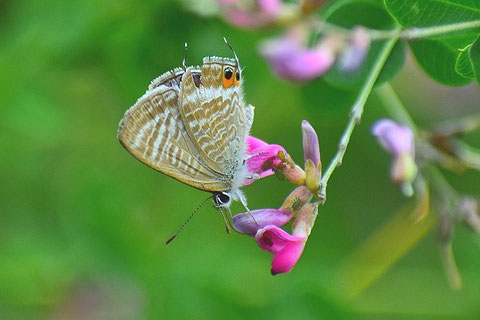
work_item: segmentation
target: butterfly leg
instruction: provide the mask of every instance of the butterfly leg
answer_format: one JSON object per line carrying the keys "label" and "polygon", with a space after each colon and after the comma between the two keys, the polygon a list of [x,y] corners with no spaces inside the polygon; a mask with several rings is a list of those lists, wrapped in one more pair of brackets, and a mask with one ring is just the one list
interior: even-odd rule
{"label": "butterfly leg", "polygon": [[[220,210],[223,218],[224,220],[225,227],[226,231],[227,234],[231,234],[230,228],[231,224],[230,221],[232,220],[228,219],[227,219],[226,215],[224,211],[225,210]],[[230,214],[230,218],[231,217],[231,213],[229,209],[230,208],[227,208]]]}
{"label": "butterfly leg", "polygon": [[240,201],[247,211],[248,213],[252,218],[257,225],[257,226],[261,226],[260,225],[255,218],[248,207],[247,204],[245,196],[244,197],[243,192],[239,198]]}
{"label": "butterfly leg", "polygon": [[255,173],[252,175],[244,177],[247,179],[257,180],[260,179],[260,176],[256,173]]}

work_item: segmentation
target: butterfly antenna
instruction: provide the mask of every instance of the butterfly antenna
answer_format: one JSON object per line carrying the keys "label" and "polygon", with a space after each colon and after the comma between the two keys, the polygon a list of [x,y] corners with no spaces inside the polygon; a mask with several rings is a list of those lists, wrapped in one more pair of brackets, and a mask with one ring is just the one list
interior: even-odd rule
{"label": "butterfly antenna", "polygon": [[185,41],[185,50],[184,57],[182,63],[183,68],[186,72],[187,67],[186,69],[186,64],[188,49],[188,45]]}
{"label": "butterfly antenna", "polygon": [[206,202],[208,200],[212,198],[212,195],[204,200],[196,207],[192,213],[179,228],[172,237],[171,237],[166,241],[166,245],[167,245],[173,241],[180,232],[191,219]]}
{"label": "butterfly antenna", "polygon": [[231,50],[232,51],[236,61],[237,67],[238,68],[240,68],[239,60],[235,51],[231,45],[226,38],[227,37],[223,37],[224,40],[227,45]]}

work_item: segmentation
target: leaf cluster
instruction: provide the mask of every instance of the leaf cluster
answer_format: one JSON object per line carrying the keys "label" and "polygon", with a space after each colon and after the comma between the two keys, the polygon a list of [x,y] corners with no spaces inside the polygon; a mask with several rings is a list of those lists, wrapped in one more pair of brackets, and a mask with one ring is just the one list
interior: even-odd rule
{"label": "leaf cluster", "polygon": [[[480,2],[469,0],[386,0],[382,1],[364,0],[346,0],[334,2],[322,15],[327,22],[347,28],[351,28],[357,25],[362,25],[370,29],[392,31],[397,29],[400,35],[400,39],[392,53],[376,84],[381,84],[393,78],[401,69],[405,60],[405,50],[408,44],[417,62],[426,74],[439,83],[451,86],[464,86],[476,80],[480,85],[480,27],[459,27],[458,30],[446,32],[432,32],[431,35],[424,31],[439,31],[452,26],[480,22]],[[381,47],[384,40],[373,41],[369,54],[363,66],[354,73],[347,74],[337,66],[330,71],[326,78],[329,83],[344,89],[358,89],[364,81]]]}

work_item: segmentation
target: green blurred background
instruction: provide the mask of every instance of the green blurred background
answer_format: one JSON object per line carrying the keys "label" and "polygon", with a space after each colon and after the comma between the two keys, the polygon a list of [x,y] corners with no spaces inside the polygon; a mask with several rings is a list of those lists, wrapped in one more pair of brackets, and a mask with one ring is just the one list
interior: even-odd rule
{"label": "green blurred background", "polygon": [[[299,164],[302,160],[300,121],[307,118],[318,131],[325,164],[332,158],[356,94],[332,88],[320,80],[301,86],[277,80],[257,53],[258,42],[276,31],[242,31],[229,26],[215,15],[202,17],[190,10],[193,1],[134,1],[130,0],[42,1],[0,0],[0,178],[0,319],[461,319],[480,319],[480,239],[462,226],[456,228],[454,250],[465,285],[459,293],[449,289],[438,254],[436,233],[432,230],[396,263],[375,274],[360,291],[349,279],[362,279],[364,266],[355,265],[355,252],[407,202],[388,177],[390,159],[369,133],[372,122],[386,115],[374,95],[367,104],[365,117],[353,137],[342,166],[334,174],[329,185],[329,201],[322,207],[302,258],[290,274],[270,276],[271,254],[261,251],[252,239],[238,234],[226,235],[220,214],[207,204],[169,247],[163,244],[206,195],[155,172],[130,156],[116,140],[117,125],[126,109],[144,92],[149,82],[160,73],[181,65],[184,41],[189,43],[189,64],[199,64],[205,55],[231,56],[221,37],[227,36],[244,66],[246,100],[257,107],[252,134],[264,140],[283,145]],[[425,125],[478,112],[480,97],[478,87],[450,88],[437,85],[423,75],[410,59],[393,84],[419,124]],[[244,189],[251,208],[278,207],[293,187],[271,176]],[[480,174],[469,171],[461,175],[447,175],[461,192],[478,194]],[[394,235],[383,239],[384,250],[373,254],[386,255],[403,241]],[[480,134],[468,136],[469,143],[480,146]],[[234,213],[243,210],[236,204]]]}

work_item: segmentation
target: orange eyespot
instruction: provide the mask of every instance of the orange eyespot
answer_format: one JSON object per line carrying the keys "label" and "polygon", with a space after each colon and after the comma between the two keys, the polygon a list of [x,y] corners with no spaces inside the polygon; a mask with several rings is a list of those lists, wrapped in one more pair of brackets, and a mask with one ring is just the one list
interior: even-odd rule
{"label": "orange eyespot", "polygon": [[224,70],[222,81],[222,84],[224,88],[230,88],[234,83],[235,78],[234,75],[234,70],[230,67],[226,67]]}

